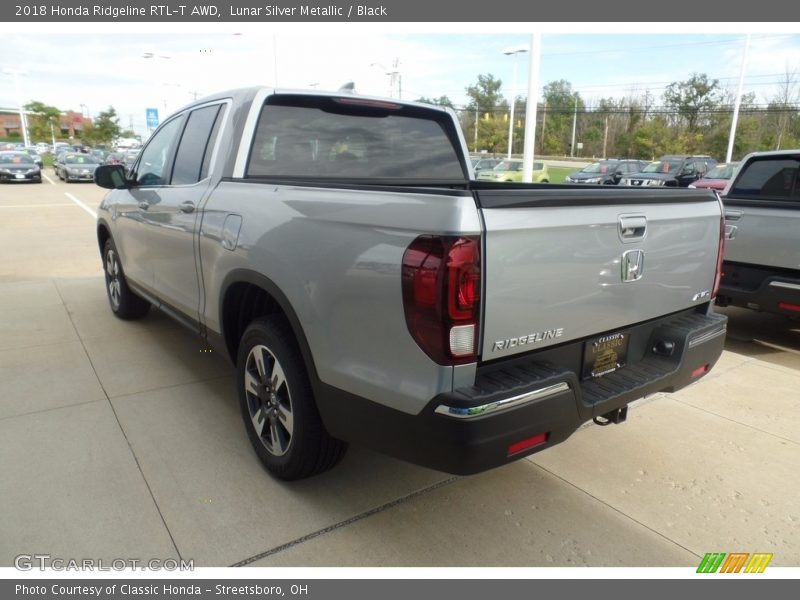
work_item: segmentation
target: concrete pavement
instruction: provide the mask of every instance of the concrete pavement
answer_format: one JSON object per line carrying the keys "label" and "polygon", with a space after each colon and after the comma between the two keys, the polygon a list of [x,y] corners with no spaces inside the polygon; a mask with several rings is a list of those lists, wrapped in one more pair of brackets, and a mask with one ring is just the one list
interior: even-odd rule
{"label": "concrete pavement", "polygon": [[103,191],[90,184],[62,184],[50,174],[53,184],[0,186],[0,464],[4,476],[0,480],[0,566],[11,566],[15,554],[46,553],[67,558],[194,558],[196,566],[250,565],[255,566],[696,566],[706,552],[774,552],[773,565],[800,566],[800,479],[800,323],[736,309],[725,309],[731,318],[727,350],[714,372],[680,393],[647,398],[632,407],[626,425],[604,428],[588,425],[562,445],[500,469],[468,478],[450,477],[353,446],[340,466],[311,480],[290,484],[275,481],[261,468],[245,436],[234,389],[232,368],[169,318],[155,311],[140,322],[121,322],[108,311],[92,218],[80,204],[96,208]]}

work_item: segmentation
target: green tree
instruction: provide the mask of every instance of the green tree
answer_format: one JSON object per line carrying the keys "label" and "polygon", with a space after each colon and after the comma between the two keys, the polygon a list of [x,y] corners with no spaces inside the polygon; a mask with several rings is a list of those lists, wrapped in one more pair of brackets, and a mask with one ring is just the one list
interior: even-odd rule
{"label": "green tree", "polygon": [[95,143],[111,144],[116,139],[120,136],[121,128],[119,124],[119,119],[114,108],[110,106],[107,110],[100,112],[94,120],[92,130],[92,138]]}
{"label": "green tree", "polygon": [[507,146],[508,134],[508,105],[500,92],[502,81],[491,74],[480,74],[476,84],[465,87],[466,92],[470,99],[467,109],[462,114],[462,129],[473,146],[475,133],[477,127],[478,138],[477,149],[495,153],[504,152]]}
{"label": "green tree", "polygon": [[421,97],[415,100],[415,102],[447,107],[454,108],[454,105],[447,95],[443,95],[438,98],[434,99],[425,97]]}
{"label": "green tree", "polygon": [[[28,127],[31,140],[35,142],[52,139],[51,132],[60,132],[60,123],[61,111],[57,108],[53,106],[47,105],[39,101],[32,101],[23,106],[28,116]],[[51,131],[51,124],[53,128]]]}
{"label": "green tree", "polygon": [[[585,110],[585,104],[578,93],[573,91],[571,83],[565,80],[550,81],[544,86],[543,97],[546,103],[546,122],[543,136],[544,148],[544,154],[554,155],[559,154],[569,154],[572,134],[573,117],[577,100],[577,112],[581,115]],[[576,142],[582,138],[576,132]]]}
{"label": "green tree", "polygon": [[664,104],[678,113],[685,121],[689,132],[695,132],[701,124],[707,124],[706,120],[700,123],[703,113],[709,113],[719,107],[721,99],[721,91],[718,80],[709,80],[706,74],[700,74],[694,73],[688,80],[671,83],[666,89],[663,95]]}

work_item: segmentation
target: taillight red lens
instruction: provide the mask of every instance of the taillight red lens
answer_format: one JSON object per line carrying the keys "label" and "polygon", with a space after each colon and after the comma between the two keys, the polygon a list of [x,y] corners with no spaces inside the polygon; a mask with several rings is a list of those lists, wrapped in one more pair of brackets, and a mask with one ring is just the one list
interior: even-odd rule
{"label": "taillight red lens", "polygon": [[724,257],[725,227],[724,209],[720,221],[720,229],[718,251],[717,261],[713,287],[711,297],[713,300],[717,295],[719,289],[723,272],[722,272]]}
{"label": "taillight red lens", "polygon": [[456,364],[474,361],[477,355],[481,281],[480,276],[480,245],[478,236],[426,236],[417,237],[406,250],[403,257],[402,286],[404,307],[407,325],[412,337],[432,359],[441,364]]}

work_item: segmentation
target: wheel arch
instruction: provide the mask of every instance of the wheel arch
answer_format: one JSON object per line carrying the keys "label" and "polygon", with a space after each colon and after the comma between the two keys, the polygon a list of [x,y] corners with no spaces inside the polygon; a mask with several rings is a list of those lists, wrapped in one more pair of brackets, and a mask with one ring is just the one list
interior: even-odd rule
{"label": "wheel arch", "polygon": [[102,258],[106,241],[112,237],[111,234],[110,229],[106,222],[102,219],[99,219],[97,226],[97,237],[99,249]]}
{"label": "wheel arch", "polygon": [[237,269],[227,275],[221,288],[219,299],[219,307],[220,341],[231,362],[236,365],[239,343],[248,324],[257,318],[273,314],[279,314],[285,317],[292,331],[302,356],[313,387],[317,388],[318,377],[310,347],[300,320],[287,297],[274,282],[261,273],[245,269]]}

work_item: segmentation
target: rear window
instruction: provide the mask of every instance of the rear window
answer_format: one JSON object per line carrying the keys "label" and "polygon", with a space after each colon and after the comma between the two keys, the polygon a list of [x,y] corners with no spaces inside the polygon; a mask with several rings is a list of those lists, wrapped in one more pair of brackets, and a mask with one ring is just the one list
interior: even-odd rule
{"label": "rear window", "polygon": [[796,201],[800,200],[800,160],[796,158],[766,158],[755,159],[744,167],[740,175],[729,192],[728,196],[758,199]]}
{"label": "rear window", "polygon": [[274,177],[415,180],[438,181],[465,181],[466,177],[454,144],[446,129],[449,119],[447,114],[398,105],[366,106],[338,104],[335,99],[310,97],[297,99],[274,97],[262,108],[246,172],[247,177]]}

